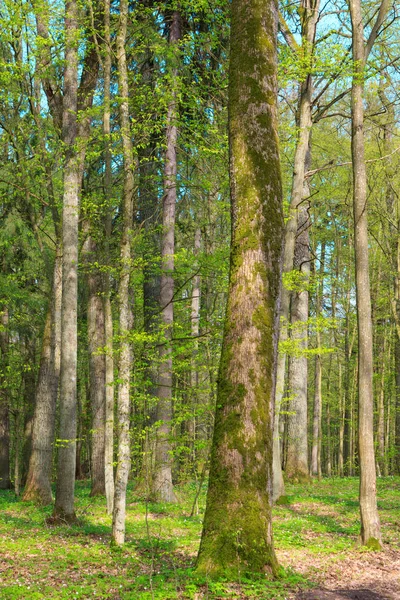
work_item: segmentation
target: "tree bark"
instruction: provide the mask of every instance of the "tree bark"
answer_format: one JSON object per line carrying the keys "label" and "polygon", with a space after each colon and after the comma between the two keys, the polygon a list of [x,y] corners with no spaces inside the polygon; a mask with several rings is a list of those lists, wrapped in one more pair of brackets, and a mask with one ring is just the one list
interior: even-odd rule
{"label": "tree bark", "polygon": [[[321,432],[322,416],[322,356],[318,353],[315,358],[315,388],[314,401],[313,424],[312,454],[311,457],[311,475],[318,476],[321,470],[321,466],[318,460]],[[318,288],[316,302],[316,313],[317,323],[316,340],[317,348],[321,348],[321,341],[320,328],[318,322],[318,317],[320,316],[322,305],[323,283],[323,279],[325,264],[325,244],[323,241],[321,249],[320,270]]]}
{"label": "tree bark", "polygon": [[291,339],[297,344],[289,361],[289,392],[290,398],[288,420],[287,456],[285,471],[287,478],[296,481],[308,481],[309,477],[308,458],[308,430],[307,407],[308,359],[305,352],[308,346],[308,288],[310,269],[309,242],[309,226],[308,203],[304,203],[300,210],[298,221],[299,225],[295,248],[294,265],[303,276],[300,284],[301,290],[292,293],[291,312]]}
{"label": "tree bark", "polygon": [[[295,152],[289,218],[286,223],[283,265],[283,273],[289,273],[293,268],[296,235],[298,226],[298,209],[303,199],[306,167],[305,163],[309,147],[312,124],[312,90],[313,86],[312,75],[308,74],[300,87],[297,115],[298,137]],[[274,479],[273,488],[273,497],[275,502],[285,494],[281,465],[281,459],[279,437],[279,414],[285,386],[286,360],[286,352],[281,352],[278,357],[277,380],[275,403],[273,475]],[[301,5],[302,15],[302,44],[305,48],[306,53],[312,52],[314,47],[320,0],[302,0]],[[288,325],[290,302],[290,292],[282,285],[280,308],[280,344],[288,339]]]}
{"label": "tree bark", "polygon": [[174,316],[173,300],[174,286],[175,218],[177,194],[176,176],[177,172],[177,143],[178,129],[177,125],[178,111],[178,91],[176,85],[179,65],[178,60],[178,44],[182,34],[181,29],[181,17],[179,11],[173,11],[169,35],[169,44],[172,55],[170,70],[172,78],[175,85],[171,91],[171,98],[167,113],[166,150],[164,174],[163,219],[162,249],[161,251],[162,267],[160,298],[161,318],[164,341],[160,346],[160,362],[158,378],[156,421],[160,423],[156,433],[155,464],[152,486],[153,495],[159,500],[165,502],[176,502],[172,480],[172,457],[170,435],[172,408],[173,367],[172,358],[172,339]]}
{"label": "tree bark", "polygon": [[104,350],[105,342],[105,321],[102,279],[101,273],[93,265],[96,259],[97,245],[89,231],[83,248],[83,252],[86,264],[89,271],[87,276],[88,292],[87,319],[89,362],[89,397],[92,421],[91,426],[91,496],[105,495],[105,416],[106,370]]}
{"label": "tree bark", "polygon": [[23,501],[33,501],[43,505],[50,504],[52,500],[51,478],[57,395],[60,371],[60,350],[62,280],[61,255],[59,248],[55,260],[52,291],[43,337],[40,365],[35,397],[35,403],[32,432],[32,446],[26,484],[23,496]]}
{"label": "tree bark", "polygon": [[[105,437],[104,441],[105,445],[104,455],[105,467],[105,490],[107,502],[107,513],[112,515],[114,500],[114,459],[113,455],[114,435],[114,370],[113,347],[113,325],[110,295],[110,275],[106,273],[104,279],[104,308],[106,353],[105,358]],[[110,140],[111,86],[111,68],[112,64],[111,55],[110,20],[110,0],[105,0],[104,7],[104,27],[105,47],[104,70],[104,101],[103,130],[105,138],[105,172],[104,183],[106,202],[110,203],[112,192],[112,172]],[[112,222],[111,207],[107,211],[105,225],[105,251],[107,263],[110,259],[110,243],[112,232]]]}
{"label": "tree bark", "polygon": [[274,1],[248,0],[233,0],[232,5],[229,86],[229,120],[232,233],[229,291],[219,375],[214,434],[212,445],[209,484],[203,530],[196,571],[211,577],[225,576],[234,580],[250,572],[277,573],[277,561],[274,553],[271,521],[273,414],[275,390],[282,244],[283,240],[282,199],[277,132],[276,30],[277,24],[277,6]]}
{"label": "tree bark", "polygon": [[61,326],[61,366],[60,389],[60,417],[56,496],[53,517],[68,520],[75,520],[74,501],[75,468],[76,456],[76,429],[77,425],[76,408],[77,348],[77,303],[79,192],[80,176],[76,155],[78,94],[78,8],[76,0],[66,0],[65,29],[66,38],[62,129],[65,148],[62,237],[62,303]]}
{"label": "tree bark", "polygon": [[373,432],[373,359],[372,348],[373,344],[368,256],[367,189],[367,177],[364,150],[364,131],[363,84],[365,60],[364,33],[360,0],[349,0],[352,26],[352,43],[354,67],[354,74],[352,86],[352,146],[353,182],[354,238],[356,274],[356,291],[358,334],[359,442],[361,536],[362,544],[377,548],[381,548],[381,532],[376,497],[376,477]]}
{"label": "tree bark", "polygon": [[125,47],[127,30],[128,14],[128,0],[121,0],[119,27],[117,38],[117,56],[119,77],[118,81],[120,101],[120,123],[123,146],[124,172],[123,207],[123,227],[120,254],[121,267],[119,285],[119,334],[121,339],[118,370],[119,376],[117,415],[118,441],[117,468],[115,482],[112,533],[112,540],[115,545],[123,545],[125,538],[126,493],[130,467],[130,442],[129,438],[130,418],[130,383],[132,356],[129,335],[133,322],[129,299],[129,289],[131,265],[131,240],[133,221],[134,187],[135,186],[134,173],[135,166],[130,128],[128,94],[128,73]]}
{"label": "tree bark", "polygon": [[9,341],[8,325],[9,317],[8,308],[3,305],[0,315],[1,324],[0,337],[1,360],[0,369],[1,369],[0,376],[0,489],[9,489],[10,485],[10,441],[9,418],[9,404],[7,384],[8,349]]}

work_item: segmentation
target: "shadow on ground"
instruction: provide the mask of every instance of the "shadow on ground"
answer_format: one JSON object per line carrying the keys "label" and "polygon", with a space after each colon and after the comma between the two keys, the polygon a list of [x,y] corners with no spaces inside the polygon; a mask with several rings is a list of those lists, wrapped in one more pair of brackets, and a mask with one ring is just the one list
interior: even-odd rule
{"label": "shadow on ground", "polygon": [[296,596],[296,600],[391,600],[395,596],[381,595],[383,594],[367,589],[361,588],[359,589],[343,589],[334,591],[322,590],[317,590],[302,593]]}

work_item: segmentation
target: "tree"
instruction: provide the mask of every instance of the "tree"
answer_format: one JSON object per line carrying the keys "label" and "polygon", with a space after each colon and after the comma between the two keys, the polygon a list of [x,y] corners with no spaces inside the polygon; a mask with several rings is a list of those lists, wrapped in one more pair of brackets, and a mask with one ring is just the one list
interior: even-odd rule
{"label": "tree", "polygon": [[77,324],[78,234],[79,208],[79,172],[76,156],[76,144],[78,132],[77,118],[78,102],[78,8],[75,0],[67,0],[65,7],[65,24],[66,40],[62,123],[63,139],[65,150],[63,207],[62,226],[62,297],[61,330],[60,420],[59,435],[61,441],[58,453],[57,481],[54,517],[69,521],[75,519],[74,502],[76,439]]}
{"label": "tree", "polygon": [[232,232],[229,292],[218,384],[217,401],[206,510],[197,566],[199,572],[213,576],[223,575],[236,578],[243,572],[277,572],[278,565],[273,548],[271,517],[273,413],[277,346],[277,316],[283,231],[281,182],[277,136],[276,103],[277,94],[276,71],[276,41],[277,7],[274,1],[246,0],[233,0],[231,11],[231,35],[229,83],[229,123]]}
{"label": "tree", "polygon": [[172,407],[172,391],[173,377],[172,346],[171,347],[174,319],[174,279],[173,274],[174,268],[176,204],[177,198],[177,140],[178,132],[177,121],[179,113],[177,84],[179,67],[177,49],[182,33],[181,14],[177,11],[173,11],[170,25],[169,40],[172,58],[170,67],[172,87],[171,96],[167,111],[166,148],[164,172],[163,218],[162,247],[161,251],[162,261],[162,269],[160,291],[160,303],[161,321],[164,328],[164,340],[160,346],[160,362],[158,380],[156,419],[160,424],[157,430],[155,454],[155,471],[152,485],[154,495],[162,501],[171,502],[176,501],[172,481],[172,465],[171,446],[169,438]]}
{"label": "tree", "polygon": [[353,187],[354,235],[356,277],[356,289],[359,357],[358,362],[359,427],[360,495],[361,534],[362,544],[381,548],[381,532],[376,500],[376,475],[373,430],[373,346],[368,252],[367,193],[367,178],[364,145],[364,130],[363,83],[365,63],[379,29],[386,15],[389,4],[388,0],[382,2],[375,25],[368,40],[366,48],[364,44],[364,31],[360,0],[349,0],[352,26],[352,43],[354,70],[352,86],[352,141]]}
{"label": "tree", "polygon": [[[312,103],[313,81],[311,67],[313,57],[319,11],[320,0],[302,0],[299,10],[301,26],[302,47],[298,46],[294,38],[281,17],[280,22],[280,28],[291,50],[296,54],[298,59],[305,58],[307,69],[299,86],[296,122],[298,130],[294,160],[291,190],[291,196],[288,220],[286,224],[283,265],[283,273],[289,273],[293,269],[295,253],[296,235],[298,231],[307,237],[307,230],[302,231],[302,227],[298,228],[298,218],[299,208],[304,198],[305,178],[307,155],[309,149],[312,124]],[[281,466],[279,434],[279,413],[285,386],[286,352],[281,351],[278,358],[276,396],[275,401],[276,407],[274,429],[274,488],[273,495],[275,501],[285,494]],[[304,410],[304,393],[298,398],[299,391],[306,389],[308,382],[306,365],[307,357],[299,357],[296,371],[298,380],[294,392],[295,396],[293,402],[302,406],[302,410],[292,416],[291,420],[293,435],[299,436],[303,435],[307,428],[307,410]],[[280,331],[279,335],[280,343],[284,344],[288,337],[288,326],[290,307],[290,292],[283,284],[281,293],[280,312]],[[308,306],[304,308],[304,303],[308,301],[308,291],[302,291],[295,300],[302,305],[300,309],[300,320],[308,317]],[[301,259],[299,264],[304,272],[310,266],[307,260],[303,263]],[[298,244],[298,250],[302,248],[301,254],[307,251],[301,241]],[[291,470],[293,476],[298,470],[298,465],[293,464]],[[297,442],[307,447],[307,438],[301,442],[299,438]],[[296,457],[297,449],[293,448],[292,457]],[[304,335],[305,331],[304,327],[300,335]],[[294,428],[299,429],[295,435]],[[292,365],[292,373],[296,364]]]}
{"label": "tree", "polygon": [[120,249],[121,270],[119,284],[119,333],[121,340],[119,355],[118,373],[119,377],[117,413],[118,442],[117,459],[117,468],[115,480],[112,535],[112,541],[117,545],[124,544],[125,532],[126,495],[130,464],[130,442],[129,437],[130,415],[130,386],[132,359],[132,353],[129,335],[132,326],[133,316],[131,310],[129,294],[132,254],[131,240],[133,223],[135,174],[135,165],[129,116],[128,89],[128,72],[125,48],[129,7],[127,0],[121,0],[120,7],[119,28],[117,38],[117,56],[119,76],[120,114],[120,123],[123,151],[123,222]]}

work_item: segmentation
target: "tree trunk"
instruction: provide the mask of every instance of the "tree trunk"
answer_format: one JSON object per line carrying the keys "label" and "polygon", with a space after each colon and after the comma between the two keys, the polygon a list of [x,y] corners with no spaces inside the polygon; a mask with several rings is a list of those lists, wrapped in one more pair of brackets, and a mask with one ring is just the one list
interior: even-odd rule
{"label": "tree trunk", "polygon": [[[308,74],[300,87],[297,115],[296,119],[299,133],[295,152],[292,185],[289,217],[286,224],[283,263],[283,273],[289,273],[293,268],[296,238],[298,226],[298,209],[303,199],[306,167],[306,160],[309,147],[312,124],[312,75]],[[273,477],[273,497],[274,501],[285,495],[285,491],[282,473],[279,434],[279,414],[285,386],[286,360],[286,352],[281,352],[278,357],[276,394],[275,401]],[[305,49],[305,53],[312,53],[315,40],[316,28],[319,12],[319,0],[302,0],[301,5],[303,13],[302,24],[302,45]],[[280,344],[288,340],[288,325],[290,302],[290,291],[283,285],[281,290],[280,313]]]}
{"label": "tree trunk", "polygon": [[[201,278],[198,273],[193,277],[192,288],[191,315],[191,334],[194,340],[193,345],[191,361],[189,401],[191,405],[189,418],[187,422],[187,428],[189,439],[190,451],[193,467],[195,470],[196,458],[196,451],[195,447],[196,437],[196,413],[198,398],[199,375],[198,352],[199,346],[198,339],[200,328],[200,309],[201,287]],[[200,251],[201,245],[201,231],[198,227],[195,232],[194,249],[194,256],[197,256]]]}
{"label": "tree trunk", "polygon": [[282,201],[277,133],[276,31],[277,7],[274,1],[246,0],[232,0],[229,96],[230,177],[231,184],[232,230],[229,293],[218,382],[218,391],[206,510],[197,566],[197,571],[209,577],[225,576],[229,579],[239,579],[248,572],[277,573],[278,566],[273,547],[271,515],[272,477],[273,412],[275,390],[282,244],[283,240]]}
{"label": "tree trunk", "polygon": [[296,345],[294,352],[289,361],[289,393],[290,397],[288,421],[287,459],[285,471],[286,477],[294,481],[308,481],[309,477],[308,458],[308,431],[307,408],[308,360],[306,353],[308,342],[308,288],[310,269],[309,242],[309,226],[308,203],[304,203],[299,212],[299,225],[295,248],[294,265],[303,276],[299,284],[300,290],[292,292],[291,313],[291,338]]}
{"label": "tree trunk", "polygon": [[56,256],[54,269],[52,295],[47,315],[43,338],[40,365],[35,397],[35,403],[32,432],[32,447],[26,484],[23,496],[23,501],[33,501],[43,505],[50,504],[52,500],[51,478],[56,409],[60,368],[60,347],[62,287],[61,254],[58,248]]}
{"label": "tree trunk", "polygon": [[[162,267],[160,298],[161,319],[164,341],[160,347],[160,360],[157,395],[158,399],[156,414],[156,421],[161,423],[157,430],[156,436],[155,459],[155,467],[152,485],[153,495],[159,500],[165,502],[176,502],[172,481],[172,459],[170,438],[170,431],[172,415],[172,387],[173,383],[172,342],[174,311],[173,305],[174,285],[173,271],[174,267],[175,237],[175,217],[177,193],[176,181],[177,167],[177,159],[176,155],[178,130],[177,126],[178,110],[178,91],[176,85],[172,90],[167,116],[166,149],[164,177],[163,219],[162,249],[161,253]],[[173,11],[169,35],[169,43],[173,57],[173,64],[170,68],[173,82],[177,82],[179,65],[178,60],[178,44],[181,37],[181,18],[178,11]]]}
{"label": "tree trunk", "polygon": [[[318,449],[320,444],[322,417],[322,356],[318,353],[315,358],[315,386],[314,401],[313,424],[312,457],[311,455],[311,475],[317,476],[321,470],[320,460],[318,462]],[[316,317],[317,321],[316,340],[317,348],[321,348],[321,337],[318,319],[321,313],[323,289],[323,281],[325,262],[325,242],[323,242],[321,249],[320,269],[317,295],[316,302]]]}
{"label": "tree trunk", "polygon": [[345,416],[344,403],[344,399],[342,387],[342,364],[338,361],[339,379],[338,391],[339,399],[339,438],[338,461],[338,473],[340,477],[344,477],[344,422]]}
{"label": "tree trunk", "polygon": [[64,180],[62,234],[62,304],[61,327],[61,366],[60,389],[60,417],[56,496],[53,517],[68,520],[75,520],[74,497],[76,450],[76,437],[77,419],[76,415],[77,345],[77,304],[78,250],[79,194],[80,179],[75,147],[77,136],[78,66],[78,8],[76,0],[66,0],[65,27],[66,39],[63,108],[63,139],[66,151],[64,169]]}
{"label": "tree trunk", "polygon": [[0,315],[1,324],[0,335],[1,362],[0,367],[1,370],[0,375],[0,489],[9,489],[10,485],[10,444],[8,391],[7,380],[8,352],[9,338],[8,327],[9,317],[8,308],[3,305]]}
{"label": "tree trunk", "polygon": [[[105,490],[107,502],[107,513],[112,515],[114,500],[114,460],[113,453],[114,431],[114,370],[113,347],[113,325],[110,295],[110,275],[106,273],[104,279],[104,308],[106,353],[105,358],[105,448],[104,452],[105,470]],[[111,68],[112,64],[111,57],[110,16],[110,0],[105,0],[104,7],[104,26],[105,48],[104,71],[104,103],[103,130],[105,138],[105,172],[104,183],[106,202],[110,203],[112,192],[112,172],[110,139],[111,85]],[[110,243],[112,232],[112,221],[111,208],[108,207],[105,225],[105,250],[107,265],[110,260]]]}
{"label": "tree trunk", "polygon": [[112,540],[115,545],[123,545],[125,538],[126,493],[130,467],[130,442],[129,438],[130,418],[130,383],[132,358],[130,341],[128,337],[133,324],[133,318],[130,307],[129,296],[129,290],[131,263],[131,240],[133,221],[134,187],[134,171],[135,167],[130,127],[128,95],[128,74],[125,48],[128,16],[128,0],[120,0],[120,19],[117,40],[117,54],[119,78],[120,114],[120,122],[123,147],[124,170],[123,209],[123,227],[120,252],[121,268],[119,284],[119,334],[121,339],[119,359],[118,414],[118,449],[114,499],[112,533]]}
{"label": "tree trunk", "polygon": [[390,365],[390,344],[389,346],[389,350],[387,350],[387,336],[384,330],[383,337],[382,366],[377,412],[378,414],[377,438],[378,458],[377,463],[378,475],[380,476],[384,475],[386,458],[385,457],[385,408],[384,404],[385,396],[385,385],[386,359]]}
{"label": "tree trunk", "polygon": [[97,252],[97,246],[90,232],[84,244],[83,252],[89,272],[87,276],[88,290],[87,322],[88,334],[89,368],[89,397],[92,421],[91,426],[91,477],[92,483],[90,496],[105,495],[105,394],[106,390],[105,367],[105,356],[103,352],[105,344],[105,322],[103,293],[101,273],[91,264],[95,263]]}
{"label": "tree trunk", "polygon": [[373,359],[372,348],[373,344],[368,256],[367,192],[367,177],[364,150],[364,132],[363,83],[365,59],[364,34],[360,0],[350,0],[350,6],[352,26],[352,43],[354,67],[355,72],[352,85],[352,146],[353,180],[354,238],[356,274],[356,289],[358,336],[359,435],[360,497],[361,537],[363,545],[381,548],[381,532],[376,497],[376,477],[373,432]]}

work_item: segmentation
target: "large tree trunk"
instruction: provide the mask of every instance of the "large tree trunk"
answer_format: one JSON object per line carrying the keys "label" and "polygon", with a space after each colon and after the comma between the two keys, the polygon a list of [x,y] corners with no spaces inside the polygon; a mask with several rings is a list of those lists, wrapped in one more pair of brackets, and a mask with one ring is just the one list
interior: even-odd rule
{"label": "large tree trunk", "polygon": [[126,494],[130,465],[130,442],[129,438],[130,416],[130,383],[132,358],[131,345],[128,337],[133,323],[129,299],[129,289],[131,265],[131,238],[133,222],[134,184],[134,171],[135,167],[130,127],[128,95],[128,74],[125,48],[128,16],[128,0],[120,0],[120,19],[117,40],[117,55],[119,76],[120,122],[123,147],[124,170],[123,211],[123,226],[120,255],[121,266],[119,286],[119,330],[120,340],[118,401],[117,412],[118,444],[117,467],[115,482],[112,534],[112,540],[115,545],[123,545],[125,538]]}
{"label": "large tree trunk", "polygon": [[302,275],[300,290],[292,292],[291,313],[291,339],[295,342],[296,346],[294,355],[290,357],[289,366],[289,392],[290,396],[288,422],[287,457],[285,471],[286,476],[294,481],[308,481],[309,477],[308,460],[308,431],[307,408],[308,360],[306,353],[308,342],[308,288],[310,269],[309,238],[309,226],[308,203],[304,203],[299,213],[299,226],[295,249],[294,265]]}
{"label": "large tree trunk", "polygon": [[362,544],[374,547],[381,547],[381,532],[376,497],[376,476],[373,431],[373,359],[372,348],[373,344],[368,256],[368,229],[366,205],[367,201],[367,177],[364,150],[364,133],[363,82],[365,61],[364,34],[360,0],[350,0],[350,6],[352,26],[352,43],[354,67],[354,75],[352,87],[352,140],[354,235],[356,275],[356,290],[358,333],[358,352],[359,440],[360,492],[361,536]]}
{"label": "large tree trunk", "polygon": [[218,382],[218,392],[206,510],[197,566],[199,572],[211,577],[223,575],[235,579],[249,572],[277,572],[277,563],[273,548],[271,515],[272,475],[273,412],[275,389],[282,242],[283,238],[282,199],[277,132],[276,32],[277,8],[275,2],[262,0],[232,0],[229,97],[230,170],[232,213],[232,236],[229,293]]}
{"label": "large tree trunk", "polygon": [[32,447],[26,484],[23,496],[23,501],[34,501],[44,505],[52,502],[51,478],[56,408],[60,368],[61,301],[62,291],[61,254],[58,249],[55,261],[53,280],[53,289],[45,325],[42,346],[40,365],[35,397],[35,403],[32,432]]}
{"label": "large tree trunk", "polygon": [[[160,298],[161,320],[164,336],[164,341],[160,347],[160,362],[158,380],[156,421],[161,423],[156,432],[155,467],[152,485],[154,497],[164,502],[172,502],[176,501],[172,481],[172,458],[170,438],[170,433],[172,414],[172,388],[173,384],[172,341],[174,311],[173,306],[174,284],[173,272],[174,268],[175,236],[175,217],[177,193],[176,181],[177,167],[177,160],[176,151],[178,131],[177,125],[178,111],[178,96],[176,86],[172,90],[167,116],[166,149],[164,176],[163,219],[162,249],[161,253],[162,267]],[[169,44],[171,49],[173,62],[171,70],[172,81],[176,82],[178,75],[178,43],[181,37],[181,18],[178,11],[173,11],[169,35]]]}
{"label": "large tree trunk", "polygon": [[78,11],[76,0],[67,0],[66,5],[65,21],[66,39],[63,108],[63,139],[66,152],[64,168],[64,181],[62,233],[62,304],[61,327],[61,367],[60,390],[60,415],[59,438],[56,497],[53,517],[65,520],[75,520],[74,503],[74,494],[76,451],[76,434],[77,420],[76,416],[77,344],[77,309],[78,253],[79,194],[80,176],[76,155],[78,92]]}

